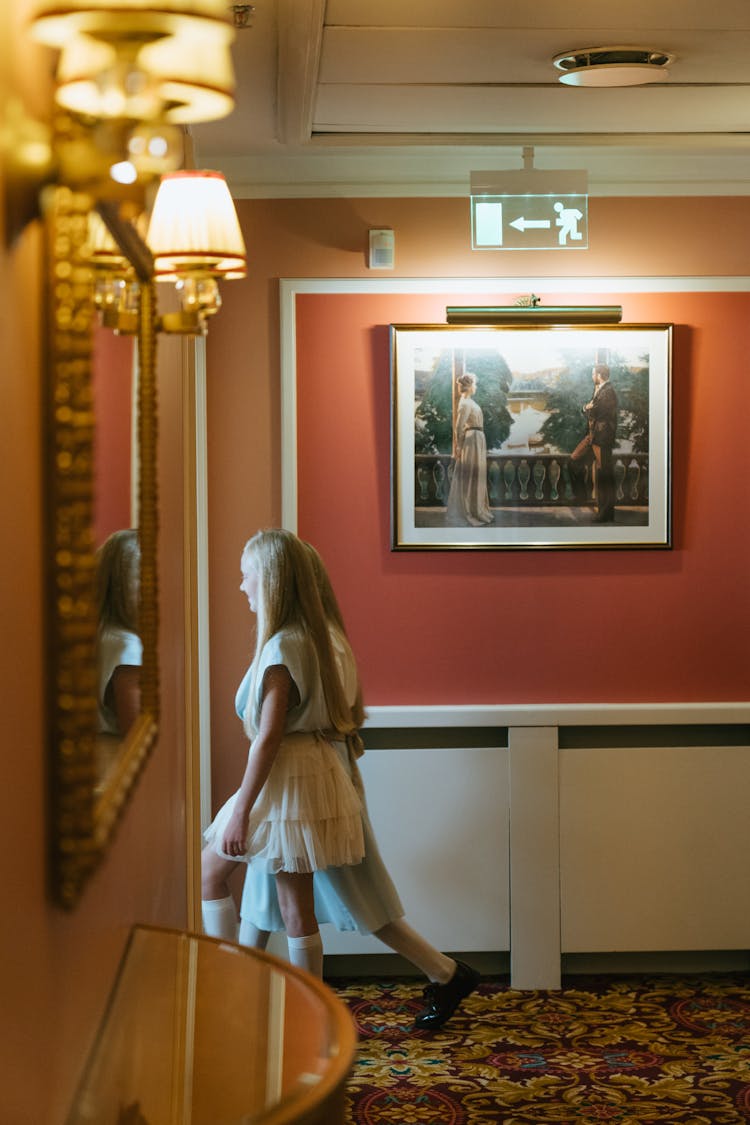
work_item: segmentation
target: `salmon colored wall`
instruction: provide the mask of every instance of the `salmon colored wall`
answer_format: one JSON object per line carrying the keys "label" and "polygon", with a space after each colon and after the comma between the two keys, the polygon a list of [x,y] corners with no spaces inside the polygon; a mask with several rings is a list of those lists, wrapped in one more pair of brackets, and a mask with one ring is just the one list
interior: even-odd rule
{"label": "salmon colored wall", "polygon": [[[746,377],[744,358],[750,347],[750,294],[575,294],[575,303],[623,304],[625,322],[674,322],[673,433],[674,550],[666,551],[391,552],[389,323],[444,323],[445,305],[487,303],[481,295],[409,296],[301,296],[297,298],[299,533],[313,541],[328,562],[362,669],[366,701],[375,704],[615,703],[746,699],[750,688],[750,674],[744,655],[750,615],[746,586],[750,549],[748,522],[736,519],[750,497],[745,468],[745,418],[740,410],[727,415],[726,402],[742,402]],[[566,304],[565,294],[542,293],[543,304]]]}
{"label": "salmon colored wall", "polygon": [[[0,228],[0,331],[3,344],[3,439],[0,443],[0,518],[4,547],[0,560],[0,614],[3,642],[0,670],[0,712],[4,721],[0,762],[0,820],[6,833],[0,868],[4,896],[0,937],[0,1018],[3,1030],[3,1059],[0,1116],[4,1125],[57,1125],[64,1120],[89,1046],[107,998],[130,925],[137,921],[180,926],[185,923],[184,676],[182,577],[182,388],[173,363],[165,352],[160,372],[162,435],[160,463],[162,566],[161,640],[163,713],[160,740],[104,863],[86,887],[82,901],[71,914],[51,905],[46,886],[46,736],[42,709],[44,664],[41,611],[43,585],[41,403],[41,250],[38,228],[29,228],[9,251]],[[21,28],[27,4],[0,5],[0,105],[21,91],[37,113],[48,103],[49,58],[21,39]],[[0,197],[6,186],[0,161]]]}
{"label": "salmon colored wall", "polygon": [[[711,198],[591,198],[589,214],[590,249],[579,252],[471,252],[468,199],[246,200],[237,204],[251,257],[248,279],[223,285],[224,308],[210,330],[208,346],[209,538],[212,691],[213,797],[216,804],[236,786],[247,745],[233,710],[234,693],[252,648],[252,623],[238,591],[240,548],[255,528],[281,522],[278,279],[285,277],[518,277],[518,294],[528,292],[524,277],[750,276],[750,256],[735,232],[750,228],[750,198]],[[412,618],[399,620],[382,591],[394,591],[405,576],[413,594],[423,573],[432,584],[440,573],[455,595],[468,571],[479,585],[502,578],[533,616],[555,626],[551,645],[540,645],[525,680],[515,679],[513,699],[560,701],[574,694],[572,674],[561,694],[554,648],[562,664],[572,612],[560,592],[572,591],[579,604],[587,593],[593,568],[603,567],[609,595],[623,586],[631,603],[642,577],[648,580],[650,605],[679,624],[680,640],[690,633],[682,615],[682,596],[700,597],[699,604],[689,607],[711,649],[702,656],[707,669],[701,699],[726,699],[731,689],[711,668],[726,643],[726,630],[712,611],[727,608],[730,593],[716,590],[716,564],[706,542],[728,509],[712,495],[716,481],[701,475],[693,456],[715,442],[724,447],[727,428],[736,436],[738,421],[725,423],[711,390],[717,375],[713,351],[728,364],[734,386],[742,366],[745,299],[726,294],[704,302],[701,297],[622,298],[628,320],[642,310],[646,320],[671,319],[694,328],[677,336],[689,365],[681,367],[675,449],[676,549],[670,552],[595,552],[583,566],[578,552],[494,553],[468,558],[466,551],[436,558],[389,553],[386,516],[388,417],[384,398],[371,397],[363,418],[371,428],[358,436],[374,456],[370,494],[376,489],[377,515],[361,529],[382,573],[377,605],[371,606],[369,588],[322,543],[341,590],[360,652],[370,703],[426,702],[426,684],[414,691],[414,660],[424,655]],[[602,672],[595,683],[597,698],[686,698],[681,675],[696,679],[694,644],[653,683],[632,666],[636,643],[631,630],[628,646],[631,666],[613,672],[611,690],[606,690]],[[477,686],[474,660],[456,669],[451,638],[436,624],[434,586],[416,599],[421,619],[433,619],[440,646],[432,656],[442,685],[450,684],[450,703],[510,698],[500,676],[489,699],[488,685]],[[376,304],[358,320],[335,325],[327,335],[330,389],[373,378],[373,360],[360,339],[356,353],[363,359],[358,372],[343,360],[358,325],[388,324],[394,304]],[[393,227],[396,240],[396,270],[371,272],[366,269],[367,231],[373,227]],[[381,637],[410,653],[408,676],[387,677],[379,643],[368,639],[371,608]],[[444,300],[431,300],[428,320],[444,318]],[[747,555],[747,538],[740,527],[731,552]],[[587,698],[591,661],[581,669],[580,698]],[[730,687],[739,690],[738,671],[733,671]],[[382,369],[383,337],[375,346]],[[740,504],[744,480],[734,482]],[[738,595],[734,571],[730,591]],[[725,527],[718,539],[726,547]]]}
{"label": "salmon colored wall", "polygon": [[98,547],[112,532],[132,526],[130,477],[131,473],[133,339],[99,327],[94,338],[94,382],[93,391],[97,414],[97,425],[95,437],[95,479],[97,483],[94,500],[94,542]]}

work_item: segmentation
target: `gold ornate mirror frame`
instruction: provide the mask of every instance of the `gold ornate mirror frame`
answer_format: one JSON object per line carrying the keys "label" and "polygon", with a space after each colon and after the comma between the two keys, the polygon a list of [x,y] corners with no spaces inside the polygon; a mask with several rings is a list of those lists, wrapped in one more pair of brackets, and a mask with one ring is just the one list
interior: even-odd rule
{"label": "gold ornate mirror frame", "polygon": [[140,716],[121,743],[116,760],[103,778],[97,772],[96,641],[97,636],[96,569],[93,537],[95,408],[92,396],[92,335],[95,312],[93,274],[86,257],[89,212],[95,204],[89,195],[63,187],[50,188],[45,214],[47,258],[47,385],[45,389],[47,532],[46,556],[48,560],[46,622],[49,659],[47,712],[49,719],[50,769],[49,805],[51,894],[58,904],[69,909],[79,900],[85,881],[104,855],[120,815],[157,738],[159,711],[158,659],[157,522],[156,302],[153,278],[139,274],[140,303],[137,338],[139,369],[138,392],[139,527],[141,551],[141,596],[139,626],[143,649]]}

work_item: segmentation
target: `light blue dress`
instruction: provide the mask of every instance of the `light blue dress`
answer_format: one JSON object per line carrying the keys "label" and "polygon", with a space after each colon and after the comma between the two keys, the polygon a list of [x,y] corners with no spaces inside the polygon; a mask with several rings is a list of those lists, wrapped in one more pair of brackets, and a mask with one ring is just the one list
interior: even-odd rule
{"label": "light blue dress", "polygon": [[[404,910],[393,882],[382,860],[366,808],[356,760],[344,741],[332,743],[343,767],[359,792],[362,800],[361,820],[364,839],[364,858],[357,865],[331,866],[314,872],[315,915],[318,923],[331,922],[340,931],[358,931],[364,934],[375,932],[388,923],[404,916]],[[279,931],[284,929],[273,877],[250,864],[246,875],[240,914],[261,930]],[[357,679],[356,667],[348,643],[337,631],[332,630],[332,638],[347,699],[353,705],[356,699]],[[243,718],[247,705],[247,676],[238,692],[236,702],[238,714]]]}

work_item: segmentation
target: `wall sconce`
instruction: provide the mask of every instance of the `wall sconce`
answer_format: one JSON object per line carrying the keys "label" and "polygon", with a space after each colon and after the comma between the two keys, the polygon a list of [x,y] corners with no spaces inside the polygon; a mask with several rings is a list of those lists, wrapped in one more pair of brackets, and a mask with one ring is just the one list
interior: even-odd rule
{"label": "wall sconce", "polygon": [[205,319],[219,310],[220,302],[218,279],[236,279],[244,277],[246,272],[246,251],[235,208],[225,178],[219,172],[190,170],[168,174],[162,177],[151,214],[146,241],[155,258],[154,269],[157,282],[175,282],[180,296],[181,313],[162,316],[162,330],[186,332],[205,331]]}
{"label": "wall sconce", "polygon": [[[9,243],[40,210],[39,194],[44,184],[58,184],[89,194],[94,200],[115,198],[144,206],[146,189],[163,173],[180,167],[183,156],[182,125],[222,118],[233,109],[234,76],[230,48],[236,35],[225,0],[163,0],[152,7],[143,0],[38,0],[28,23],[30,37],[59,51],[54,94],[57,111],[52,128],[28,118],[20,106],[6,106],[0,125],[0,156],[8,169],[6,234]],[[47,137],[44,160],[39,157],[41,135]]]}
{"label": "wall sconce", "polygon": [[[220,307],[217,279],[245,277],[246,253],[230,192],[221,173],[174,172],[182,161],[182,125],[222,117],[233,109],[234,74],[229,50],[235,34],[226,0],[163,0],[152,8],[142,0],[40,0],[29,24],[31,37],[60,51],[54,97],[60,109],[49,137],[45,165],[12,170],[24,196],[24,208],[8,193],[12,222],[5,226],[12,238],[32,216],[44,183],[64,186],[90,197],[90,214],[87,247],[94,280],[95,302],[103,322],[119,332],[136,332],[140,286],[156,280],[177,283],[183,309],[156,319],[157,330],[203,334],[206,318]],[[7,155],[19,150],[19,143],[35,122],[11,120],[6,112],[6,128],[0,131],[0,144]],[[162,177],[149,230],[145,233],[147,200]]]}
{"label": "wall sconce", "polygon": [[235,35],[224,0],[169,0],[152,9],[134,0],[47,0],[38,6],[29,27],[33,39],[61,50],[57,73],[56,103],[67,110],[99,119],[162,120],[177,124],[211,120],[227,115],[233,107],[234,77],[230,49]]}
{"label": "wall sconce", "polygon": [[246,270],[246,250],[234,205],[224,176],[218,172],[189,170],[162,176],[144,239],[138,224],[124,222],[113,205],[102,201],[89,218],[89,260],[95,275],[95,302],[102,323],[121,334],[136,333],[138,322],[138,294],[141,283],[152,280],[174,284],[180,300],[180,311],[163,313],[155,322],[159,332],[201,335],[206,332],[206,320],[221,307],[218,280],[244,278]]}
{"label": "wall sconce", "polygon": [[[138,326],[139,292],[140,281],[132,264],[113,237],[109,227],[98,211],[92,210],[88,217],[88,252],[85,256],[94,273],[94,304],[103,325],[123,334],[135,334]],[[116,211],[108,213],[109,221],[118,228],[122,221]],[[144,273],[148,275],[152,269],[151,263],[147,263]]]}

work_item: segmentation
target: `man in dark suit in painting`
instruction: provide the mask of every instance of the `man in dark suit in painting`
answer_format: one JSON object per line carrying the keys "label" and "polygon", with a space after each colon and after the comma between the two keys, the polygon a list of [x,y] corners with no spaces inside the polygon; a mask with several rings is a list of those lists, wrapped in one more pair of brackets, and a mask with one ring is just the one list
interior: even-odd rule
{"label": "man in dark suit in painting", "polygon": [[593,518],[599,523],[614,522],[615,488],[613,454],[617,426],[618,402],[616,391],[610,382],[610,371],[608,365],[599,363],[593,367],[592,376],[594,387],[592,399],[582,408],[588,420],[588,433],[572,453],[570,459],[571,474],[578,498],[585,503],[584,486],[584,471],[586,464],[596,468],[597,515]]}

